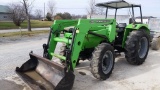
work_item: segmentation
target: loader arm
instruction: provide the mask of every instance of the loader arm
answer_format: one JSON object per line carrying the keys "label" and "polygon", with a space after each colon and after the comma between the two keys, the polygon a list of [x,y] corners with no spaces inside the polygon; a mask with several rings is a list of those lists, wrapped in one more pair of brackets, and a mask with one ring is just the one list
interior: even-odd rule
{"label": "loader arm", "polygon": [[77,24],[78,20],[57,20],[59,21],[54,21],[54,23],[51,27],[51,37],[47,39],[49,39],[49,43],[48,47],[50,48],[47,48],[48,50],[47,49],[48,53],[49,56],[48,57],[50,58],[47,58],[51,60],[53,55],[52,53],[54,52],[57,44],[57,43],[58,42],[53,39],[60,36],[60,32],[63,30],[64,30],[65,27],[74,26]]}

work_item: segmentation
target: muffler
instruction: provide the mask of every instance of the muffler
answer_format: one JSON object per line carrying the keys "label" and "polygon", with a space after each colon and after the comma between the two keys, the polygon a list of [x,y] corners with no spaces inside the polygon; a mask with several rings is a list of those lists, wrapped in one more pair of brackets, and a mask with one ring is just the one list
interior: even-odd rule
{"label": "muffler", "polygon": [[16,68],[16,72],[30,87],[34,90],[71,90],[73,86],[74,82],[75,76],[72,71],[68,70],[67,69],[65,66],[59,64],[42,57],[34,54],[32,53],[30,53],[30,59],[26,62],[19,68],[19,67]]}

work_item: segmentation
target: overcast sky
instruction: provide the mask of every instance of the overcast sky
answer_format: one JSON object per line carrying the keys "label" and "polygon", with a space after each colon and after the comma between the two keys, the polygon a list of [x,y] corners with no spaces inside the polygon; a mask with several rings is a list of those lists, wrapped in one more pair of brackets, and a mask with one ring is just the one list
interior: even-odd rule
{"label": "overcast sky", "polygon": [[[86,9],[88,6],[89,0],[54,0],[56,3],[56,12],[68,12],[72,14],[79,14],[84,15],[82,14],[87,14]],[[126,0],[126,1],[137,4],[141,4],[142,6],[143,15],[146,16],[153,16],[160,17],[160,0]],[[48,0],[35,0],[33,4],[34,4],[34,8],[33,11],[38,8],[43,10],[44,6],[44,2],[46,5],[46,12],[47,10],[47,4]],[[5,5],[7,5],[7,3],[16,2],[23,1],[21,0],[0,0],[0,4]],[[99,2],[103,2],[112,1],[110,0],[96,0],[97,4]],[[30,0],[28,1],[32,1],[34,0]],[[120,14],[122,14],[121,12]]]}

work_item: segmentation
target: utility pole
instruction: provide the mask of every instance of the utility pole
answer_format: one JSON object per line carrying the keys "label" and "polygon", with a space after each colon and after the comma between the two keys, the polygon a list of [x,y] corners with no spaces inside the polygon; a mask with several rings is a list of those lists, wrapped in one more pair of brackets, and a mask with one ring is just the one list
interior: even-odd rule
{"label": "utility pole", "polygon": [[45,2],[44,4],[44,20],[45,18]]}

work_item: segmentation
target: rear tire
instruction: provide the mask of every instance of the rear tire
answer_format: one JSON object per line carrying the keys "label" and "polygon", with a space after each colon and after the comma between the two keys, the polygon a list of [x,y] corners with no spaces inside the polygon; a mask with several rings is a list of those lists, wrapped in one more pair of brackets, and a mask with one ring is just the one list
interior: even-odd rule
{"label": "rear tire", "polygon": [[125,47],[126,53],[125,51],[125,56],[127,60],[130,64],[137,65],[141,65],[145,60],[148,54],[149,46],[149,36],[146,32],[145,30],[140,30],[136,31],[132,31],[128,37],[127,38]]}
{"label": "rear tire", "polygon": [[111,45],[106,43],[101,43],[103,44],[99,44],[95,49],[92,54],[90,68],[91,66],[91,72],[95,78],[99,79],[100,80],[106,80],[111,74],[114,67],[114,63],[115,59],[114,49]]}
{"label": "rear tire", "polygon": [[160,46],[160,38],[153,38],[152,42],[151,43],[151,49],[154,50],[159,50]]}

